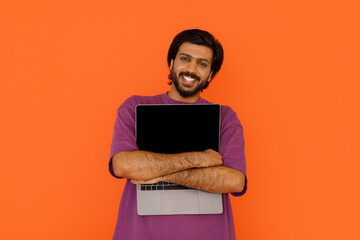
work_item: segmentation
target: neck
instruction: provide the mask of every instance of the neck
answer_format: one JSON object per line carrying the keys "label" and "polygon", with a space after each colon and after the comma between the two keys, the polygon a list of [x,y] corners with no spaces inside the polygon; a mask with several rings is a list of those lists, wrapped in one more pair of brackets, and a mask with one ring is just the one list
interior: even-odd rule
{"label": "neck", "polygon": [[168,95],[171,99],[178,101],[189,103],[194,103],[198,101],[200,97],[200,92],[192,96],[186,97],[182,97],[176,89],[176,88],[173,83],[171,86],[170,92],[169,90]]}

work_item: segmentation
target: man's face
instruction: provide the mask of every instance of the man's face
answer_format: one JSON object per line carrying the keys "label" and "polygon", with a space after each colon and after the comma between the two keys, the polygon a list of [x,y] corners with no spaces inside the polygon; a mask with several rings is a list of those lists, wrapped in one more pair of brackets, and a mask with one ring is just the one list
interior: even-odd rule
{"label": "man's face", "polygon": [[177,90],[182,97],[190,97],[195,95],[199,93],[206,85],[211,79],[212,72],[211,71],[211,62],[213,54],[212,49],[208,47],[185,42],[180,46],[177,54],[174,60],[171,61],[170,67],[172,80]]}

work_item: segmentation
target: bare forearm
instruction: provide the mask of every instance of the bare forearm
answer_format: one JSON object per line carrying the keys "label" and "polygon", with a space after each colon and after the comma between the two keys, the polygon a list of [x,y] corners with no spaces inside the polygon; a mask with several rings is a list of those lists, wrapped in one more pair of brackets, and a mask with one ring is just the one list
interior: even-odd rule
{"label": "bare forearm", "polygon": [[244,174],[238,171],[228,167],[220,166],[212,167],[197,169],[191,169],[175,173],[168,175],[162,177],[162,181],[166,181],[189,187],[209,192],[222,193],[240,192],[244,189],[245,178]]}
{"label": "bare forearm", "polygon": [[[221,165],[222,161],[221,156],[211,150],[209,150],[202,152],[190,152],[174,154],[165,154],[142,151],[121,152],[114,155],[113,158],[113,168],[116,175],[131,179],[146,180],[193,168],[197,168]],[[215,159],[220,157],[220,159]]]}

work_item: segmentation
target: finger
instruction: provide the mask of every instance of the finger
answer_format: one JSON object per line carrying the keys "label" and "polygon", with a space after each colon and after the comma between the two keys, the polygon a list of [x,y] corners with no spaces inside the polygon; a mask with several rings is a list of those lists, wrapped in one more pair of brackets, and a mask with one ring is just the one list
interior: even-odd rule
{"label": "finger", "polygon": [[157,179],[153,179],[145,181],[141,184],[154,184],[158,182]]}
{"label": "finger", "polygon": [[145,180],[132,180],[130,181],[134,184],[153,184],[157,182],[155,179],[150,179],[152,180],[143,181]]}
{"label": "finger", "polygon": [[139,180],[132,180],[130,181],[134,184],[146,184],[145,181]]}

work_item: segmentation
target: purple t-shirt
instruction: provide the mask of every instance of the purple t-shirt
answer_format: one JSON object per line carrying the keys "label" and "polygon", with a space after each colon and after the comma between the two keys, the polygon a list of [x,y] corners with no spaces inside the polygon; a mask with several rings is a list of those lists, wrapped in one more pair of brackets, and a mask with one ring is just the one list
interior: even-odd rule
{"label": "purple t-shirt", "polygon": [[[124,189],[119,209],[117,222],[113,239],[156,240],[160,239],[175,240],[184,240],[199,239],[216,240],[235,239],[235,232],[233,218],[229,196],[228,194],[223,194],[223,214],[191,215],[141,216],[137,215],[136,185],[131,183],[128,178]],[[110,172],[114,177],[119,178],[113,173],[111,158],[115,154],[122,151],[129,151],[138,150],[135,137],[135,107],[139,104],[186,104],[186,103],[174,100],[168,97],[167,93],[153,96],[133,96],[129,98],[119,107],[115,124],[111,148],[111,154],[109,164],[109,168]],[[220,145],[219,152],[223,158],[223,165],[240,171],[246,175],[246,168],[244,148],[243,128],[235,112],[229,106],[221,106],[221,112]],[[246,182],[244,189],[241,193],[230,193],[234,196],[241,196],[246,192],[247,186]],[[209,102],[201,98],[195,104],[207,104]]]}

